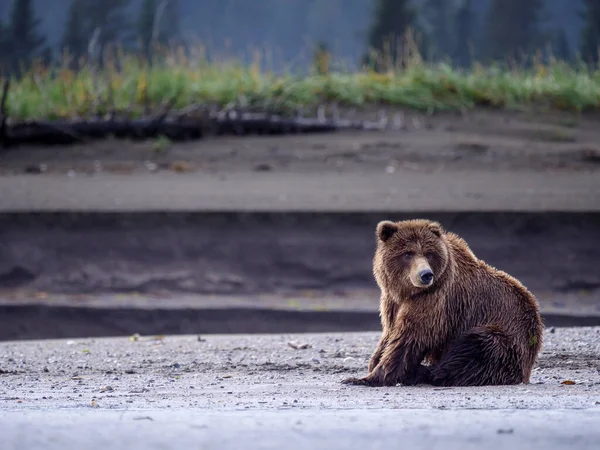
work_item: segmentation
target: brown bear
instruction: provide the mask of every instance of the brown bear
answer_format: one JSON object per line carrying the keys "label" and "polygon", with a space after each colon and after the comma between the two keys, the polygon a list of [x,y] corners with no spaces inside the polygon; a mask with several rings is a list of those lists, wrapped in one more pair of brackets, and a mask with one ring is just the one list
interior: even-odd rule
{"label": "brown bear", "polygon": [[473,386],[529,383],[531,373],[541,348],[543,327],[535,297],[518,280],[478,259],[464,240],[454,233],[446,232],[438,222],[418,219],[397,222],[385,221],[379,223],[376,230],[377,246],[373,262],[374,276],[381,291],[380,308],[382,335],[368,366],[368,374],[362,378],[349,378],[342,381],[346,384],[380,386],[427,384],[439,386]]}

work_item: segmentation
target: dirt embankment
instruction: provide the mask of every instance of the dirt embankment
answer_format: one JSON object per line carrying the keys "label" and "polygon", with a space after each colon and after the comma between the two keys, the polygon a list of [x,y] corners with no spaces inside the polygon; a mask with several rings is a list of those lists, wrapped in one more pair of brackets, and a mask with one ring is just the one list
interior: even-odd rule
{"label": "dirt embankment", "polygon": [[542,171],[550,174],[555,172],[600,171],[600,132],[596,116],[579,116],[558,114],[511,113],[476,110],[463,114],[439,114],[431,116],[410,112],[402,112],[401,128],[383,131],[344,132],[309,135],[221,137],[171,145],[162,141],[135,142],[118,140],[95,141],[70,146],[13,148],[0,153],[0,174],[31,173],[97,174],[102,173],[130,174],[170,170],[175,172],[212,173],[236,173],[244,171],[298,173],[351,173],[357,175],[373,173],[383,174],[395,170],[406,169],[425,173],[435,171]]}
{"label": "dirt embankment", "polygon": [[[184,294],[198,295],[198,305],[212,295],[253,295],[296,296],[355,297],[357,291],[371,291],[361,301],[370,304],[376,292],[371,272],[374,228],[378,220],[427,216],[465,237],[479,257],[521,279],[547,305],[560,309],[569,298],[597,309],[600,302],[600,209],[600,132],[594,117],[542,116],[476,111],[463,116],[405,114],[402,130],[301,136],[210,139],[168,147],[162,142],[130,143],[110,140],[86,145],[46,148],[14,148],[0,154],[0,187],[0,289],[37,299],[38,293],[140,293],[164,299],[165,304]],[[18,335],[19,330],[33,337],[32,323],[42,323],[48,306],[41,298],[42,308],[28,313],[28,322],[6,324]],[[356,330],[376,326],[376,313],[357,323]],[[135,313],[129,323],[154,323],[154,319]],[[172,330],[177,318],[150,328]],[[226,332],[235,320],[213,320]],[[253,331],[265,331],[264,325],[273,319],[262,318]],[[327,318],[329,329],[343,329]],[[115,320],[107,318],[105,332]],[[53,321],[48,330],[61,328]]]}
{"label": "dirt embankment", "polygon": [[[337,291],[375,288],[371,271],[375,226],[378,221],[389,218],[402,219],[417,217],[422,214],[313,214],[309,213],[287,214],[90,214],[0,215],[2,242],[0,249],[0,287],[9,288],[19,287],[66,293],[121,292],[153,293],[160,290],[206,294],[251,294],[319,290]],[[600,274],[595,268],[600,257],[600,214],[432,213],[426,216],[441,222],[446,228],[463,236],[480,258],[515,275],[533,290],[567,293],[583,290],[600,290]]]}
{"label": "dirt embankment", "polygon": [[[138,331],[146,333],[187,333],[378,330],[377,293],[371,268],[374,245],[374,225],[389,214],[198,214],[107,214],[6,215],[0,218],[0,259],[1,339],[117,335]],[[520,278],[538,297],[548,325],[595,325],[600,319],[600,272],[594,270],[600,257],[600,214],[509,214],[463,213],[427,215],[465,237],[480,258]],[[393,218],[409,218],[417,215],[399,214]]]}

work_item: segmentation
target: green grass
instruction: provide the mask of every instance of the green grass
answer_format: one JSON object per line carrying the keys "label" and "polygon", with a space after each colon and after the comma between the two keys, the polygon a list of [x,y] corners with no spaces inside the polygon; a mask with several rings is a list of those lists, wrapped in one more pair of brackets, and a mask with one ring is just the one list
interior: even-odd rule
{"label": "green grass", "polygon": [[535,106],[556,110],[582,112],[600,109],[600,72],[574,68],[559,62],[549,65],[536,65],[530,70],[504,70],[476,67],[468,71],[459,71],[445,64],[429,65],[417,62],[402,70],[395,70],[384,73],[363,72],[300,76],[272,74],[259,69],[259,63],[245,66],[231,61],[212,65],[205,62],[194,64],[184,60],[167,64],[156,65],[150,70],[132,57],[126,58],[120,71],[109,68],[95,74],[87,68],[76,73],[66,69],[34,69],[20,80],[13,80],[8,97],[8,114],[13,120],[83,117],[96,113],[104,114],[113,111],[125,111],[134,117],[142,115],[147,108],[154,109],[172,101],[176,109],[199,103],[207,103],[221,106],[232,104],[274,109],[278,111],[292,111],[297,107],[310,108],[322,103],[337,102],[340,106],[359,107],[376,104],[427,111],[465,110],[479,106],[507,109],[517,109]]}

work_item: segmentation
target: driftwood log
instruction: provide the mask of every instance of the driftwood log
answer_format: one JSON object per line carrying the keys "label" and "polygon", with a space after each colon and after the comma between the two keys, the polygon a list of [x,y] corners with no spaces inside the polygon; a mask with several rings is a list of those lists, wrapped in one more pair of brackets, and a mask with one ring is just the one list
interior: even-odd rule
{"label": "driftwood log", "polygon": [[177,112],[170,114],[162,113],[154,117],[135,119],[114,116],[102,118],[49,121],[37,120],[7,123],[6,118],[1,112],[2,124],[0,143],[4,147],[20,145],[65,145],[112,137],[123,139],[146,139],[164,136],[173,141],[180,141],[200,139],[208,135],[236,135],[241,136],[253,134],[264,135],[276,135],[302,133],[323,133],[346,129],[380,129],[384,127],[380,122],[350,121],[352,120],[295,117],[289,118],[271,114],[228,111],[216,113],[192,114]]}

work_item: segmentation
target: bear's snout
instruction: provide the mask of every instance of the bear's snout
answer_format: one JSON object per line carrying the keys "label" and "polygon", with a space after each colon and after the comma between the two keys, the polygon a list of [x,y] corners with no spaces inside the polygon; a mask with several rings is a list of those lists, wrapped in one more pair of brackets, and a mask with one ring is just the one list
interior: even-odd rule
{"label": "bear's snout", "polygon": [[426,285],[430,285],[432,283],[434,275],[433,274],[432,270],[430,268],[427,268],[423,269],[418,272],[419,278],[422,284]]}
{"label": "bear's snout", "polygon": [[419,257],[414,258],[410,268],[409,277],[411,284],[415,287],[421,289],[429,287],[433,284],[434,279],[434,275],[433,271],[425,257]]}

